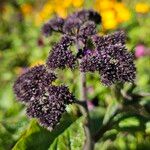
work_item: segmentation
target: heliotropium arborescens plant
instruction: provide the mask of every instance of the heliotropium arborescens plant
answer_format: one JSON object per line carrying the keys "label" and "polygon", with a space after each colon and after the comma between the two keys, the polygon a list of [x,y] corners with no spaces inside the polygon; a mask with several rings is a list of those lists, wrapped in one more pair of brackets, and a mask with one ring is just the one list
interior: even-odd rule
{"label": "heliotropium arborescens plant", "polygon": [[[118,110],[125,109],[121,106],[129,102],[134,98],[138,99],[141,98],[141,95],[130,94],[134,87],[134,82],[136,75],[136,69],[134,63],[134,56],[128,50],[125,45],[126,41],[126,36],[124,31],[118,31],[108,35],[100,36],[96,28],[101,22],[101,17],[98,13],[93,10],[87,10],[85,9],[74,13],[70,15],[65,19],[61,18],[57,16],[53,18],[43,25],[42,29],[42,33],[47,37],[53,35],[53,32],[60,32],[62,35],[60,41],[58,42],[52,47],[46,60],[46,63],[42,65],[38,65],[29,69],[19,77],[16,81],[14,85],[14,91],[18,100],[19,100],[25,104],[27,108],[26,111],[28,116],[32,118],[37,118],[39,123],[44,127],[50,130],[54,129],[60,121],[62,115],[66,110],[66,106],[70,104],[76,103],[81,104],[83,114],[86,119],[85,130],[87,140],[86,140],[85,144],[84,149],[93,149],[94,142],[98,141],[109,128],[114,125],[111,123],[113,117],[117,114]],[[118,98],[121,96],[125,100],[122,104],[112,115],[109,120],[105,122],[104,126],[94,135],[91,134],[90,125],[89,121],[90,121],[89,111],[86,104],[87,99],[86,76],[87,71],[93,73],[98,72],[100,77],[100,82],[105,86],[123,85],[123,83],[128,82],[132,83],[133,85],[126,93],[122,92],[121,93],[121,89],[115,88],[115,93]],[[58,86],[54,84],[57,77],[56,73],[58,69],[65,69],[67,68],[73,70],[77,69],[80,71],[81,83],[81,95],[80,99],[75,97],[73,93],[69,91],[69,87],[63,84]],[[76,50],[74,53],[72,50],[72,46],[76,46]]]}

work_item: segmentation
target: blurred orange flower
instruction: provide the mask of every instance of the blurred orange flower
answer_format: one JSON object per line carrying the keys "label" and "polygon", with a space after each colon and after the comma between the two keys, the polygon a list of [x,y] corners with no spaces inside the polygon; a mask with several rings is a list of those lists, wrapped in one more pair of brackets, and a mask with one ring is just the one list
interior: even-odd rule
{"label": "blurred orange flower", "polygon": [[21,6],[21,10],[24,16],[31,14],[31,13],[33,9],[32,5],[26,3],[22,5]]}

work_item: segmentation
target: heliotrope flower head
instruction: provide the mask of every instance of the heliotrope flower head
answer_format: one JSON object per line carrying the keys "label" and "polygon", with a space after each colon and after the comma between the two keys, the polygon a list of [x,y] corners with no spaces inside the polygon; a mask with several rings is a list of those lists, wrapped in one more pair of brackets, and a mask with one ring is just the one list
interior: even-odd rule
{"label": "heliotrope flower head", "polygon": [[71,45],[72,41],[72,39],[67,36],[63,36],[65,37],[62,37],[61,41],[54,46],[48,57],[47,61],[46,65],[47,63],[48,68],[53,69],[59,68],[64,69],[65,67],[74,68],[76,64],[76,59],[74,55],[73,55],[71,51],[68,47]]}
{"label": "heliotrope flower head", "polygon": [[[98,36],[96,29],[97,24],[101,23],[101,17],[98,13],[93,10],[89,10],[83,9],[83,10],[76,12],[69,16],[65,19],[58,17],[52,19],[43,26],[42,31],[46,36],[51,35],[52,31],[61,32],[63,35],[59,42],[55,44],[50,52],[46,62],[46,67],[43,65],[39,65],[32,68],[27,71],[19,77],[16,81],[14,85],[14,90],[16,95],[18,99],[26,104],[27,108],[26,112],[29,117],[37,118],[40,124],[50,130],[54,128],[60,121],[63,114],[66,110],[66,106],[75,102],[76,100],[72,93],[70,93],[69,88],[63,85],[59,86],[55,86],[51,83],[56,79],[55,73],[49,72],[58,68],[63,69],[68,67],[68,68],[74,69],[77,65],[79,61],[79,67],[81,72],[99,72],[102,83],[108,86],[120,82],[133,82],[135,78],[135,72],[136,70],[133,61],[134,59],[132,54],[128,52],[125,47],[125,43],[126,37],[123,31],[116,32],[112,34],[103,36]],[[77,48],[75,55],[71,50],[73,47],[73,43]]]}
{"label": "heliotrope flower head", "polygon": [[96,26],[94,22],[92,21],[88,21],[86,22],[81,26],[79,31],[79,35],[84,36],[90,36],[96,34]]}
{"label": "heliotrope flower head", "polygon": [[101,80],[103,84],[107,85],[111,85],[118,82],[133,82],[135,78],[135,74],[136,70],[133,61],[134,59],[132,54],[128,52],[126,48],[120,44],[116,44],[114,45],[110,45],[99,51],[99,53],[101,60],[101,66],[100,70]]}
{"label": "heliotrope flower head", "polygon": [[61,31],[62,32],[63,27],[64,23],[64,19],[60,17],[56,16],[58,17],[53,18],[48,22],[53,30],[56,31]]}
{"label": "heliotrope flower head", "polygon": [[133,61],[134,59],[132,54],[128,52],[124,45],[125,43],[125,36],[124,32],[120,31],[113,34],[102,36],[100,36],[96,35],[92,36],[93,43],[94,41],[95,49],[93,50],[88,50],[83,56],[81,60],[80,66],[80,70],[83,72],[89,72],[99,71],[101,78],[102,83],[108,86],[118,82],[133,82],[135,78],[135,74],[136,70]]}
{"label": "heliotrope flower head", "polygon": [[99,71],[101,67],[101,59],[97,51],[93,50],[84,50],[83,52],[84,54],[82,55],[84,55],[81,60],[80,67],[81,72],[92,72]]}
{"label": "heliotrope flower head", "polygon": [[111,34],[102,36],[95,35],[92,37],[96,47],[100,50],[103,49],[109,45],[120,44],[124,45],[126,41],[126,36],[124,32],[122,31],[118,31]]}
{"label": "heliotrope flower head", "polygon": [[56,16],[56,17],[51,19],[42,27],[42,31],[44,35],[49,36],[47,35],[51,35],[52,31],[55,31],[71,35],[77,35],[80,28],[85,22],[91,21],[95,24],[100,24],[101,22],[101,18],[100,14],[95,11],[91,9],[87,10],[89,9],[83,9],[83,10],[75,12],[67,17],[68,18],[64,19],[60,17]]}
{"label": "heliotrope flower head", "polygon": [[[70,35],[77,35],[81,26],[85,23],[90,21],[94,23],[88,23],[84,25],[82,29],[81,29],[83,33],[83,29],[84,27],[84,31],[85,31],[89,32],[86,34],[90,35],[88,34],[92,33],[92,29],[94,29],[93,31],[95,34],[95,24],[97,24],[101,22],[101,17],[98,13],[93,10],[87,10],[86,9],[76,12],[69,16],[67,18],[65,21],[63,28],[63,32]],[[88,29],[85,29],[86,27]]]}
{"label": "heliotrope flower head", "polygon": [[17,79],[14,84],[14,91],[16,95],[17,99],[23,102],[29,102],[36,97],[38,97],[45,92],[45,90],[56,78],[55,74],[53,73],[49,73],[44,65],[38,65],[40,66],[36,66],[28,70]]}
{"label": "heliotrope flower head", "polygon": [[64,19],[60,17],[57,17],[53,18],[43,25],[42,29],[42,33],[46,36],[48,36],[52,34],[52,31],[61,32],[62,32],[64,21]]}
{"label": "heliotrope flower head", "polygon": [[42,34],[47,37],[48,36],[52,34],[52,29],[49,23],[45,23],[42,28]]}
{"label": "heliotrope flower head", "polygon": [[48,89],[47,93],[40,98],[41,99],[36,100],[36,99],[31,103],[29,104],[27,109],[27,113],[29,117],[33,117],[38,118],[40,124],[50,130],[54,128],[59,122],[62,116],[62,115],[65,111],[67,104],[70,104],[74,102],[75,101],[75,97],[70,93],[68,88],[66,86],[62,85],[60,86],[50,86]]}
{"label": "heliotrope flower head", "polygon": [[93,21],[97,24],[101,23],[101,18],[100,14],[95,11],[92,9],[84,9],[82,10],[74,13],[70,16],[73,16],[80,19],[82,22],[91,21]]}
{"label": "heliotrope flower head", "polygon": [[63,28],[63,32],[70,35],[77,35],[78,32],[81,25],[82,25],[82,21],[78,18],[72,17],[68,17],[70,18],[67,18],[64,24]]}
{"label": "heliotrope flower head", "polygon": [[63,35],[63,36],[60,41],[59,44],[62,45],[63,48],[66,49],[70,46],[75,42],[73,38],[71,36],[67,35]]}
{"label": "heliotrope flower head", "polygon": [[70,104],[74,102],[75,101],[75,97],[71,94],[73,93],[70,93],[68,87],[63,85],[59,86],[50,86],[48,89],[48,91],[49,95],[53,95],[59,100],[57,101],[62,101],[63,99],[64,104]]}

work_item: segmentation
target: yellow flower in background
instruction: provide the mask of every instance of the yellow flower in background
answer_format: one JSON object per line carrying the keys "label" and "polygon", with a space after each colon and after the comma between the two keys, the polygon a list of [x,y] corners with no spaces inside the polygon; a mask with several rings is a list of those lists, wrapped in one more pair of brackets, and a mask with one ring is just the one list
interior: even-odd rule
{"label": "yellow flower in background", "polygon": [[116,2],[118,3],[115,3],[114,8],[116,12],[117,19],[118,23],[121,23],[129,20],[131,16],[131,15],[130,11],[126,8],[124,4],[120,2]]}
{"label": "yellow flower in background", "polygon": [[69,9],[76,8],[81,8],[83,6],[84,2],[84,0],[61,0],[63,1],[59,0],[47,0],[45,4],[44,4],[42,8],[39,12],[35,17],[35,23],[37,26],[44,22],[46,20],[50,18],[51,16],[51,15],[55,14],[63,18],[66,18],[68,14]]}
{"label": "yellow flower in background", "polygon": [[150,5],[146,4],[148,3],[137,3],[135,7],[136,12],[141,13],[145,13],[149,12],[150,8]]}
{"label": "yellow flower in background", "polygon": [[67,8],[71,6],[72,2],[72,0],[63,0],[62,3],[62,7]]}
{"label": "yellow flower in background", "polygon": [[106,29],[113,29],[117,27],[117,24],[115,12],[112,10],[107,10],[109,11],[104,11],[101,13],[102,17],[102,23],[104,24],[102,24],[105,30]]}
{"label": "yellow flower in background", "polygon": [[31,14],[33,9],[32,5],[26,3],[22,5],[21,6],[21,10],[24,16]]}
{"label": "yellow flower in background", "polygon": [[95,8],[102,16],[102,23],[103,27],[105,30],[114,29],[121,23],[129,20],[131,16],[131,14],[127,7],[125,6],[123,2],[119,2],[116,0],[96,0],[95,4]]}
{"label": "yellow flower in background", "polygon": [[63,18],[66,18],[67,16],[67,9],[62,7],[58,5],[58,6],[55,7],[55,11],[57,15]]}
{"label": "yellow flower in background", "polygon": [[51,14],[52,13],[54,9],[53,10],[53,5],[49,3],[46,3],[43,8],[42,11],[46,13],[47,14]]}
{"label": "yellow flower in background", "polygon": [[35,19],[35,23],[36,25],[40,25],[42,23],[46,20],[49,19],[52,14],[54,10],[52,5],[51,4],[47,2],[46,4],[45,2],[45,4],[40,12],[36,15]]}
{"label": "yellow flower in background", "polygon": [[96,0],[95,5],[96,9],[100,10],[101,11],[108,9],[106,10],[111,9],[112,9],[114,5],[114,0]]}
{"label": "yellow flower in background", "polygon": [[37,60],[39,61],[36,61],[32,63],[31,63],[30,67],[35,67],[33,66],[41,65],[45,63],[45,61],[41,60]]}
{"label": "yellow flower in background", "polygon": [[82,6],[84,4],[84,0],[72,0],[72,4],[74,7],[78,7],[78,8]]}

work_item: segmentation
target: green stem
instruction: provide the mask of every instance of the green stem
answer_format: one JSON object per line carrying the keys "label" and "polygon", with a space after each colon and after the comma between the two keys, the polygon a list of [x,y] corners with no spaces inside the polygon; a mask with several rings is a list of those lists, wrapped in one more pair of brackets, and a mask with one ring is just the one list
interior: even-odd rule
{"label": "green stem", "polygon": [[87,96],[86,81],[86,77],[85,73],[82,73],[81,71],[80,76],[80,84],[81,82],[80,91],[80,99],[83,100],[81,101],[85,103],[85,107],[80,107],[81,110],[83,115],[85,118],[85,125],[84,130],[85,128],[86,139],[85,144],[83,150],[92,150],[94,149],[94,145],[92,139],[90,128],[90,121],[89,112],[88,110],[86,100],[87,102]]}
{"label": "green stem", "polygon": [[111,91],[113,98],[119,102],[123,101],[122,100],[122,97],[121,90],[123,87],[123,85],[121,84],[117,84],[111,87]]}

